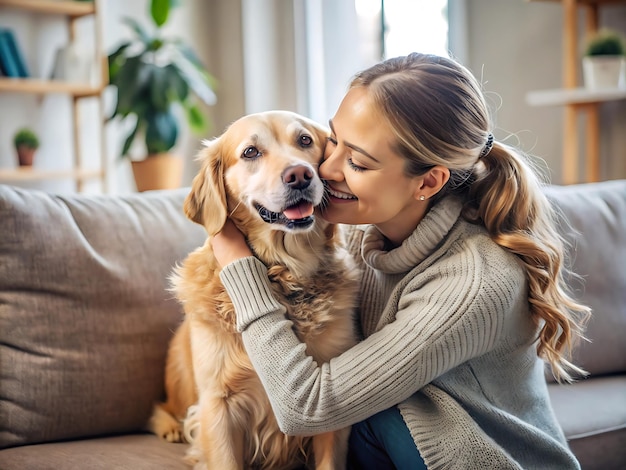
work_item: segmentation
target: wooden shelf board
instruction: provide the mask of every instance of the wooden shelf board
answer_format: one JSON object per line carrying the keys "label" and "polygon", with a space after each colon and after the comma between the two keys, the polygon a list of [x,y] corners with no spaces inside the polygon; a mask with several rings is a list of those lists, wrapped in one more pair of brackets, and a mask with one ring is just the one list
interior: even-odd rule
{"label": "wooden shelf board", "polygon": [[[626,3],[626,0],[577,0],[576,3],[581,4],[595,4],[599,5],[614,4],[622,4]],[[562,0],[525,0],[531,2],[544,2],[557,3],[561,3]]]}
{"label": "wooden shelf board", "polygon": [[37,181],[63,179],[85,180],[103,177],[103,172],[99,170],[70,169],[66,170],[47,170],[25,167],[19,167],[12,169],[0,169],[0,180],[9,181]]}
{"label": "wooden shelf board", "polygon": [[527,93],[526,98],[527,103],[532,106],[542,106],[579,105],[626,99],[626,89],[621,88],[592,90],[582,87],[583,88],[565,89],[559,89],[535,91]]}
{"label": "wooden shelf board", "polygon": [[0,6],[15,7],[23,10],[27,10],[47,14],[53,14],[66,15],[75,18],[95,14],[95,7],[93,2],[81,2],[69,0],[58,1],[44,0],[0,0]]}
{"label": "wooden shelf board", "polygon": [[60,93],[67,94],[78,97],[83,97],[96,96],[100,94],[102,88],[83,84],[59,81],[27,78],[8,78],[4,77],[0,79],[0,92],[11,92],[22,93],[41,94]]}

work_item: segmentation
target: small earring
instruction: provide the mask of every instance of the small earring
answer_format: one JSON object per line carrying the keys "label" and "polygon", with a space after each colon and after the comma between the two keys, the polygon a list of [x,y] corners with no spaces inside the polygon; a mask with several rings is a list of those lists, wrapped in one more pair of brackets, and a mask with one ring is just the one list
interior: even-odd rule
{"label": "small earring", "polygon": [[419,198],[420,201],[424,201],[426,199],[424,195],[420,195]]}

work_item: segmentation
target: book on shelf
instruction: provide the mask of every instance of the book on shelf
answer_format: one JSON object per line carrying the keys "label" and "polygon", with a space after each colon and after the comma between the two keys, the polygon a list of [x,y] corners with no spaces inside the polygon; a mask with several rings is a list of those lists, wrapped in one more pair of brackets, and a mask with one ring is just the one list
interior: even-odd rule
{"label": "book on shelf", "polygon": [[0,67],[2,74],[8,77],[21,78],[25,78],[29,76],[25,61],[19,49],[17,42],[13,33],[10,29],[4,28],[0,28]]}
{"label": "book on shelf", "polygon": [[6,40],[4,36],[3,31],[0,31],[0,67],[4,76],[11,77],[19,77],[19,70],[15,61],[12,54],[9,44]]}
{"label": "book on shelf", "polygon": [[[4,70],[2,62],[2,58],[0,56],[0,78],[6,77],[7,75],[5,71]],[[0,53],[1,55],[1,51]]]}

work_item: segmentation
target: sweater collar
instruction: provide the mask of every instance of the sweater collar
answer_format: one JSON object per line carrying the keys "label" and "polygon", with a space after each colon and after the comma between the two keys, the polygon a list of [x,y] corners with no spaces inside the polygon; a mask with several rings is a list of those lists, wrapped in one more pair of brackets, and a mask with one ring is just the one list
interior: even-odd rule
{"label": "sweater collar", "polygon": [[459,217],[462,207],[462,201],[454,196],[448,196],[434,205],[420,222],[414,231],[400,246],[389,251],[384,251],[385,239],[381,232],[373,225],[368,227],[365,231],[362,244],[362,252],[365,262],[374,269],[390,274],[394,274],[407,272],[421,262],[434,251],[451,229]]}

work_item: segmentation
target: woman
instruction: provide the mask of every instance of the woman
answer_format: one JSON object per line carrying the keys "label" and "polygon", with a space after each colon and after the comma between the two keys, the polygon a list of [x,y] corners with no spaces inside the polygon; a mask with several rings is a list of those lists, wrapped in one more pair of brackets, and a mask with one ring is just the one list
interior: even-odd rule
{"label": "woman", "polygon": [[331,133],[319,174],[327,181],[328,203],[322,215],[330,222],[346,224],[347,245],[362,269],[360,319],[363,341],[328,364],[317,364],[308,358],[271,292],[265,267],[251,253],[241,235],[231,225],[211,242],[223,268],[221,277],[233,301],[246,349],[265,387],[282,430],[289,434],[313,434],[352,425],[349,464],[354,468],[564,469],[578,467],[552,411],[544,377],[544,358],[558,379],[571,380],[573,374],[585,373],[566,360],[573,341],[582,334],[582,321],[589,312],[566,294],[563,282],[563,248],[554,227],[553,214],[530,167],[515,150],[493,140],[487,107],[478,83],[466,68],[447,58],[416,53],[379,63],[356,76],[330,124]]}

